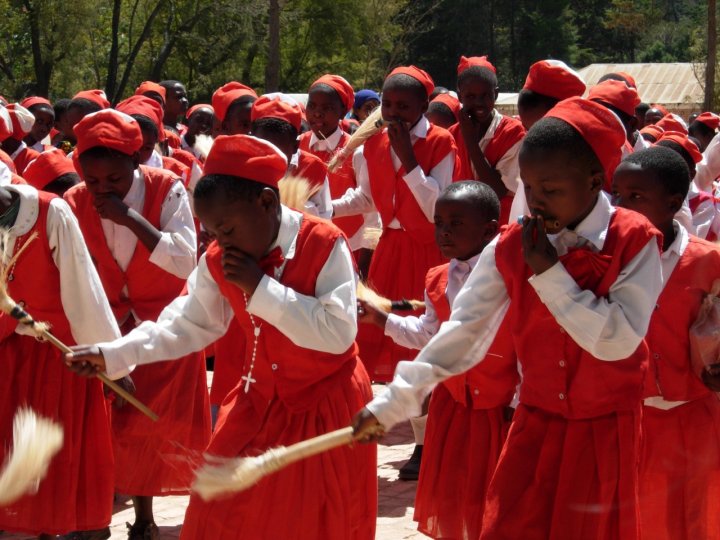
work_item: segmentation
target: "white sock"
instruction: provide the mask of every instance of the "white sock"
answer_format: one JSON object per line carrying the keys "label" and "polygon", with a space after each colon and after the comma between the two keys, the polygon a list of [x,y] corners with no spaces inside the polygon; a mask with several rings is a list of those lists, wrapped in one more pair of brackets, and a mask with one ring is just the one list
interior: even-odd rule
{"label": "white sock", "polygon": [[424,441],[427,419],[427,414],[419,417],[411,418],[410,421],[413,431],[416,445],[423,445]]}

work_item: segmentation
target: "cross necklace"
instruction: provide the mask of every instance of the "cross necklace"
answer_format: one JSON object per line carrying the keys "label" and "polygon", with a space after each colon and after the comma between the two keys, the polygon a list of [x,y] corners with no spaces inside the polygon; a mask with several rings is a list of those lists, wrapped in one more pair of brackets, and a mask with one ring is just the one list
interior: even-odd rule
{"label": "cross necklace", "polygon": [[246,310],[249,316],[253,330],[254,339],[250,365],[247,374],[241,377],[241,380],[245,381],[244,388],[244,392],[248,394],[251,383],[257,382],[256,379],[252,378],[252,372],[254,368],[256,357],[257,349],[262,323],[256,325],[254,317],[247,309],[249,301],[247,295],[243,292],[246,305]]}

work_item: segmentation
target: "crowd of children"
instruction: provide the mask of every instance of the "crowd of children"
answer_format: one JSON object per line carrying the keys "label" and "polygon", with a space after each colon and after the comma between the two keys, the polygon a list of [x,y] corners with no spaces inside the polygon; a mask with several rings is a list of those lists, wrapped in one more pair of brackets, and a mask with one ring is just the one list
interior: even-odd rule
{"label": "crowd of children", "polygon": [[[101,90],[86,90],[56,103],[35,95],[13,104],[0,96],[0,227],[9,231],[3,251],[21,254],[8,275],[8,293],[75,350],[64,357],[9,316],[0,313],[0,463],[10,451],[13,413],[24,404],[62,424],[66,440],[37,491],[0,510],[0,530],[67,540],[108,539],[114,492],[131,497],[136,520],[128,525],[128,540],[160,539],[153,513],[153,497],[190,493],[194,471],[206,461],[255,455],[352,425],[357,443],[295,463],[244,491],[209,502],[192,493],[180,537],[185,540],[278,539],[374,539],[377,508],[376,445],[380,433],[409,418],[415,435],[416,450],[398,474],[402,480],[418,480],[414,516],[423,535],[444,540],[720,539],[720,360],[701,365],[692,335],[699,315],[720,289],[720,207],[715,191],[720,172],[720,116],[706,111],[686,121],[658,104],[645,104],[632,74],[620,72],[587,82],[561,60],[541,60],[532,65],[517,100],[518,118],[497,111],[497,70],[486,56],[460,57],[456,93],[434,85],[431,75],[414,65],[393,68],[379,91],[354,89],[341,75],[323,74],[308,87],[306,103],[280,93],[262,95],[236,80],[217,88],[209,103],[190,104],[181,81],[143,82],[129,98],[112,105]],[[156,423],[101,387],[96,374],[103,371],[159,415]],[[307,197],[293,208],[286,206],[282,188],[304,178]],[[207,393],[206,361],[213,359],[213,389]],[[373,399],[371,382],[388,384]],[[376,295],[359,294],[361,279]]]}

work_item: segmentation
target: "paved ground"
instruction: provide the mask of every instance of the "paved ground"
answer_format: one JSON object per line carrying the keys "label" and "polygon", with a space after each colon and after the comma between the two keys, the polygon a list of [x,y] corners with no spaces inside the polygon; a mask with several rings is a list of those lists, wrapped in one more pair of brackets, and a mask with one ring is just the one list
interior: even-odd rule
{"label": "paved ground", "polygon": [[[413,438],[410,426],[406,423],[393,430],[379,445],[378,464],[379,502],[376,540],[401,540],[427,538],[418,532],[412,519],[416,482],[402,482],[397,480],[397,470],[410,456],[413,446]],[[160,529],[162,540],[179,538],[180,529],[187,503],[187,497],[166,497],[156,499],[154,505],[156,521]],[[121,499],[116,502],[112,526],[112,540],[127,540],[125,523],[133,521],[132,503],[128,500]],[[0,534],[0,540],[27,540],[29,536],[19,535]]]}

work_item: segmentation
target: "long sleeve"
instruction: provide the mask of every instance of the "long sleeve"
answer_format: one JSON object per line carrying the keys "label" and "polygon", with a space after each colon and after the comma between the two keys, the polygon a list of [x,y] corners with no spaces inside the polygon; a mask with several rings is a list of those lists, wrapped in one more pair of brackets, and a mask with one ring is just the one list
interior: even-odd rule
{"label": "long sleeve", "polygon": [[703,154],[703,158],[701,162],[697,164],[697,168],[696,175],[694,179],[694,183],[700,191],[704,191],[710,193],[714,193],[714,180],[720,176],[720,138],[717,134],[711,141]]}
{"label": "long sleeve", "polygon": [[418,317],[412,316],[407,316],[403,317],[392,313],[388,315],[384,331],[386,336],[390,337],[394,342],[404,347],[412,349],[422,349],[438,331],[440,323],[433,305],[425,292],[425,313]]}
{"label": "long sleeve", "polygon": [[356,278],[350,251],[344,239],[338,239],[317,278],[315,296],[307,296],[299,293],[268,276],[264,276],[248,304],[248,312],[263,319],[286,335],[293,343],[301,347],[336,354],[344,352],[353,344],[357,331]]}
{"label": "long sleeve", "polygon": [[327,175],[321,188],[312,195],[305,205],[305,211],[311,214],[324,219],[330,219],[333,213],[332,200],[330,194],[329,182],[327,177]]}
{"label": "long sleeve", "polygon": [[369,174],[366,160],[363,153],[363,147],[359,147],[355,152],[353,156],[353,165],[356,177],[357,187],[353,189],[348,189],[344,195],[340,198],[332,201],[333,212],[335,217],[341,217],[368,213],[376,210],[371,194]]}
{"label": "long sleeve", "polygon": [[99,345],[104,354],[108,375],[116,377],[126,374],[138,365],[179,358],[193,352],[201,350],[224,335],[234,315],[230,304],[220,292],[217,284],[212,277],[203,255],[196,269],[190,276],[187,283],[188,295],[177,298],[162,311],[157,322],[146,321],[125,336],[112,342]]}
{"label": "long sleeve", "polygon": [[546,307],[577,344],[598,359],[612,361],[626,358],[634,352],[646,335],[652,313],[662,288],[662,277],[660,255],[656,240],[652,239],[622,270],[618,278],[610,288],[607,298],[597,296],[591,291],[581,289],[560,262],[541,274],[532,276],[529,281]]}
{"label": "long sleeve", "polygon": [[422,210],[428,221],[433,222],[435,204],[441,192],[452,183],[454,167],[455,167],[455,152],[450,152],[426,175],[419,165],[403,177],[404,180],[410,189],[416,201]]}

